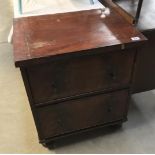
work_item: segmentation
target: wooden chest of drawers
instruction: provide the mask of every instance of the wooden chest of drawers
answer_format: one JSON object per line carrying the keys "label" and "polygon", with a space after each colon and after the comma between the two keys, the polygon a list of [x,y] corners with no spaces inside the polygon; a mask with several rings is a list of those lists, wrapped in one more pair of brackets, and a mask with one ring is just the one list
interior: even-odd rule
{"label": "wooden chest of drawers", "polygon": [[31,104],[36,119],[38,131],[41,142],[46,142],[46,139],[54,139],[61,136],[94,127],[101,126],[118,122],[119,123],[125,121],[127,116],[128,104],[132,73],[134,65],[134,60],[136,52],[134,49],[123,51],[119,51],[96,54],[84,56],[69,57],[39,65],[34,65],[30,67],[22,68],[21,69],[27,91],[30,96]]}
{"label": "wooden chest of drawers", "polygon": [[[14,49],[15,63],[17,67],[20,67],[36,125],[39,137],[41,143],[47,143],[63,136],[101,126],[110,125],[123,122],[127,119],[128,103],[133,73],[136,60],[136,54],[139,47],[145,40],[144,36],[136,30],[115,12],[105,19],[100,19],[99,12],[97,9],[92,11],[86,11],[75,13],[70,13],[48,16],[32,17],[16,20],[14,23]],[[57,21],[59,18],[62,23],[58,26],[53,24],[53,22]],[[138,37],[139,41],[132,41],[131,37]],[[120,23],[120,26],[112,26],[117,24]],[[35,23],[40,23],[37,27]],[[72,24],[77,21],[77,24]],[[68,29],[68,24],[71,27]],[[81,18],[82,16],[86,18]]]}

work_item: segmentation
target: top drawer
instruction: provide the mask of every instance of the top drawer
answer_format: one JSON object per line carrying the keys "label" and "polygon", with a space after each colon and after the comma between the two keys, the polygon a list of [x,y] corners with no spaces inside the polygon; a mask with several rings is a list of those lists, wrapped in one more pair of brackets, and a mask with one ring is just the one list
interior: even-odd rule
{"label": "top drawer", "polygon": [[131,76],[132,68],[134,60],[134,51],[130,50],[126,51],[108,52],[107,53],[88,56],[82,56],[71,58],[64,59],[52,62],[29,67],[27,70],[29,80],[31,89],[32,89],[32,93],[35,103],[41,103],[49,101],[54,99],[58,99],[62,98],[90,92],[103,90],[108,89],[114,89],[118,87],[128,86]]}

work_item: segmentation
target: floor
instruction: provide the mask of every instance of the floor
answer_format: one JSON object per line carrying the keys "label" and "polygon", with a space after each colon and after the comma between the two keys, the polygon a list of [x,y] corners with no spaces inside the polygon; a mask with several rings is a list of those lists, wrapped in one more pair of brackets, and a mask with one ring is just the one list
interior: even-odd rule
{"label": "floor", "polygon": [[116,128],[106,128],[101,130],[97,130],[93,132],[72,137],[56,143],[56,148],[50,150],[44,147],[38,143],[37,135],[31,112],[29,107],[28,102],[23,83],[21,77],[19,69],[14,66],[13,60],[12,49],[12,45],[7,43],[7,38],[12,22],[12,7],[11,0],[0,0],[0,67],[0,106],[1,104],[0,113],[0,153],[155,153],[155,90],[147,92],[134,95],[131,102],[130,107],[128,121],[124,124],[122,128],[114,129]]}

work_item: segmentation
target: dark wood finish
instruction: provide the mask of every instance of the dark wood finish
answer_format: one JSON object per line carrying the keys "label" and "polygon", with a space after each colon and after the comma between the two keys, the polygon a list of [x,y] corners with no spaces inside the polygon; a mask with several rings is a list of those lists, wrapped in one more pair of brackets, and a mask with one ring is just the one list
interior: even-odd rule
{"label": "dark wood finish", "polygon": [[143,47],[140,52],[138,52],[137,60],[137,64],[136,66],[134,80],[133,89],[133,93],[137,93],[147,91],[154,89],[155,89],[155,30],[149,30],[151,31],[146,31],[142,33],[148,38],[148,42]]}
{"label": "dark wood finish", "polygon": [[41,108],[37,108],[37,110],[39,118],[39,124],[41,128],[41,137],[44,138],[54,137],[57,136],[72,132],[78,130],[95,126],[110,122],[118,121],[123,119],[126,118],[127,112],[128,91],[117,91],[119,92],[98,95],[90,97],[83,98],[60,103],[58,104],[48,106]]}
{"label": "dark wood finish", "polygon": [[[146,38],[135,29],[125,20],[115,12],[116,11],[111,10],[111,14],[105,19],[101,18],[101,10],[94,10],[92,11],[84,11],[72,13],[57,14],[52,16],[49,15],[36,17],[28,17],[20,19],[16,19],[14,22],[14,33],[13,37],[14,49],[14,57],[16,66],[20,66],[31,60],[36,59],[37,61],[40,59],[45,59],[53,56],[71,53],[79,51],[82,51],[94,48],[99,48],[103,47],[109,50],[122,49],[122,44],[125,46],[136,46],[141,43]],[[132,37],[138,37],[141,39],[137,41],[131,40]]]}
{"label": "dark wood finish", "polygon": [[51,63],[33,66],[27,70],[29,77],[29,83],[30,81],[33,96],[36,103],[40,103],[47,102],[51,100],[87,93],[93,91],[99,91],[108,89],[112,89],[122,87],[128,87],[130,84],[131,75],[132,71],[132,65],[134,61],[135,54],[135,50],[131,50],[125,51],[126,50],[122,51],[108,52],[107,53],[88,56],[79,57],[67,59],[60,61],[56,61]]}
{"label": "dark wood finish", "polygon": [[[36,125],[40,142],[44,144],[57,138],[60,138],[77,132],[86,131],[96,127],[121,123],[127,119],[128,101],[130,94],[132,81],[132,77],[136,60],[136,54],[139,48],[146,40],[146,38],[130,24],[116,12],[111,7],[111,13],[106,19],[100,18],[101,10],[84,11],[73,13],[68,13],[35,17],[31,17],[14,20],[14,38],[13,36],[15,65],[20,67]],[[134,41],[131,37],[139,37],[139,40]]]}

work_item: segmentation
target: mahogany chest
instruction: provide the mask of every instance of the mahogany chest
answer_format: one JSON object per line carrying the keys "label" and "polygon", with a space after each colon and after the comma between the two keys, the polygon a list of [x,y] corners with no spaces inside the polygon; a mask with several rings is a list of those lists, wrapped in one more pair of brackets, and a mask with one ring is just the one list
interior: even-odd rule
{"label": "mahogany chest", "polygon": [[39,139],[42,144],[46,144],[58,138],[81,131],[86,131],[96,127],[121,123],[127,119],[128,104],[136,60],[136,55],[139,48],[144,42],[146,40],[144,36],[134,28],[124,19],[112,9],[110,15],[104,19],[100,17],[100,10],[92,10],[90,11],[85,11],[35,17],[28,17],[20,19],[16,19],[14,22],[14,37],[13,41],[14,45],[14,51],[15,65],[20,68],[27,93],[35,122],[38,133]]}

